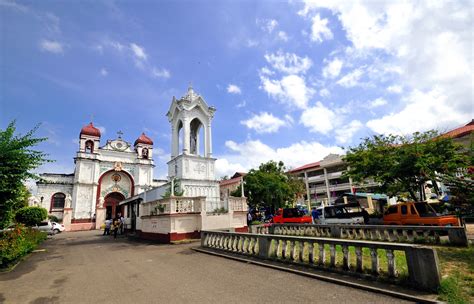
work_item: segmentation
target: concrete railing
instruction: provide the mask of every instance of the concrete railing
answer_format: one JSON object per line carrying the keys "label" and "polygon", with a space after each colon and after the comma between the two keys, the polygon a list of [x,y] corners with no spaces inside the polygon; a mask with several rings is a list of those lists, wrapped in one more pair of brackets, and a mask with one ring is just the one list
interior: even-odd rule
{"label": "concrete railing", "polygon": [[171,214],[192,213],[199,213],[202,211],[202,207],[205,202],[206,197],[171,197],[141,204],[143,205],[144,213],[143,215]]}
{"label": "concrete railing", "polygon": [[[408,270],[408,280],[411,285],[419,289],[435,291],[439,287],[440,279],[437,254],[434,249],[418,245],[404,244],[394,244],[381,242],[346,240],[327,238],[315,238],[296,236],[288,236],[265,234],[235,233],[216,231],[201,231],[201,246],[230,253],[239,254],[261,259],[277,261],[338,272],[350,275],[386,280],[392,283],[400,283],[396,254],[399,251],[403,252],[405,257],[405,265]],[[380,255],[383,250],[385,255]],[[384,263],[380,263],[382,259]]]}
{"label": "concrete railing", "polygon": [[385,241],[391,242],[408,243],[423,242],[429,244],[440,244],[440,236],[448,236],[449,245],[468,246],[468,241],[466,231],[464,227],[446,227],[424,226],[366,225],[322,225],[300,224],[274,224],[270,226],[253,226],[251,232],[261,234],[291,235],[298,236],[304,236],[325,237],[360,240]]}
{"label": "concrete railing", "polygon": [[233,211],[243,211],[247,212],[248,208],[247,201],[246,197],[236,197],[230,196],[229,195],[228,200],[229,209]]}

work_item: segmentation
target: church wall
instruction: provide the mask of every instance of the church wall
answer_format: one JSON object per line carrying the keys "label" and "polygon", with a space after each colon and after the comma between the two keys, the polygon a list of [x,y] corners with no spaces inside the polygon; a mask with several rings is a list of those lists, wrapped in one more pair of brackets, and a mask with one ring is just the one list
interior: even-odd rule
{"label": "church wall", "polygon": [[[61,219],[62,217],[62,212],[55,212],[51,213],[51,208],[52,196],[56,193],[62,193],[72,195],[73,191],[73,184],[38,184],[37,195],[36,195],[39,200],[40,206],[48,210],[48,213],[52,214],[56,216]],[[43,197],[43,201],[41,203],[41,197]]]}

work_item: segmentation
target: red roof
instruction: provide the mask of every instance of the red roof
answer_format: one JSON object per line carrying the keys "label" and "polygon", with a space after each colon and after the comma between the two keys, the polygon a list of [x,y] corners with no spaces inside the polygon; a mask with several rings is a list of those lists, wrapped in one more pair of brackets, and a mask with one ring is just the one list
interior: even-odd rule
{"label": "red roof", "polygon": [[310,163],[296,168],[289,171],[289,173],[294,173],[308,169],[316,168],[320,166],[320,162],[313,162],[315,163]]}
{"label": "red roof", "polygon": [[240,183],[242,177],[240,176],[238,177],[233,178],[226,180],[224,180],[220,181],[220,186],[230,185],[233,184]]}
{"label": "red roof", "polygon": [[474,118],[473,120],[464,126],[463,126],[447,132],[442,135],[443,136],[445,136],[453,138],[459,138],[469,134],[473,132],[474,130]]}
{"label": "red roof", "polygon": [[153,145],[153,141],[147,136],[146,137],[145,133],[142,133],[139,138],[135,141],[134,146],[135,146],[139,143],[150,145]]}
{"label": "red roof", "polygon": [[84,126],[81,130],[80,135],[87,135],[91,136],[100,137],[101,135],[100,131],[98,128],[94,127],[92,122],[91,121],[88,125]]}

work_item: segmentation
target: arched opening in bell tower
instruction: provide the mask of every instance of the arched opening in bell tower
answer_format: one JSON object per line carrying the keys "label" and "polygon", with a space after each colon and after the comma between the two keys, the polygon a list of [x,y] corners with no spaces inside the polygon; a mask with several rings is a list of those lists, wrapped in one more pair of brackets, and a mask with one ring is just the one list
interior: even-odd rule
{"label": "arched opening in bell tower", "polygon": [[190,126],[190,154],[204,156],[204,138],[203,125],[199,119],[195,118],[191,121]]}
{"label": "arched opening in bell tower", "polygon": [[181,120],[179,120],[177,126],[176,130],[177,134],[177,142],[175,143],[177,146],[177,154],[180,154],[183,150],[183,139],[184,137],[183,124]]}

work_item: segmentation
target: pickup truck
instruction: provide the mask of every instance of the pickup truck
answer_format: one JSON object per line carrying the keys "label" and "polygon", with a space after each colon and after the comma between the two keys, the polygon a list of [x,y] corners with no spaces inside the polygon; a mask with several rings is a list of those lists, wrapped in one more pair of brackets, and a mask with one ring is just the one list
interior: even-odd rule
{"label": "pickup truck", "polygon": [[312,220],[311,216],[306,216],[300,209],[296,208],[283,208],[285,209],[279,208],[273,218],[273,222],[276,223],[307,223],[311,224]]}
{"label": "pickup truck", "polygon": [[432,207],[425,202],[405,202],[390,206],[385,212],[383,218],[384,224],[389,225],[416,225],[439,226],[459,226],[459,221],[457,217],[453,216],[439,216]]}

